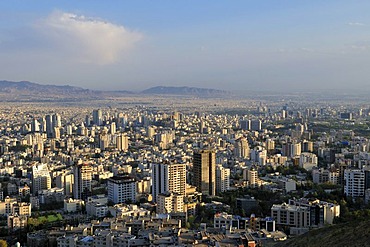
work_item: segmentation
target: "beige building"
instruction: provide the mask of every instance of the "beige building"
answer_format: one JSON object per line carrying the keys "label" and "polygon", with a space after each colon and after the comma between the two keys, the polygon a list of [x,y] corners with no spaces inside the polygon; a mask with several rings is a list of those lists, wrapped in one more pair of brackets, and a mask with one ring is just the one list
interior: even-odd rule
{"label": "beige building", "polygon": [[13,215],[26,216],[31,216],[31,204],[29,203],[24,202],[21,202],[14,204],[12,209],[12,213]]}
{"label": "beige building", "polygon": [[7,221],[8,229],[11,231],[13,231],[24,228],[27,226],[27,222],[28,218],[27,216],[20,216],[17,214],[12,214],[7,217]]}
{"label": "beige building", "polygon": [[0,202],[0,215],[4,215],[11,214],[13,209],[13,206],[18,203],[16,198],[10,198],[9,196],[5,198],[3,202]]}
{"label": "beige building", "polygon": [[157,201],[157,196],[162,193],[172,192],[173,193],[177,193],[181,195],[185,195],[186,187],[186,164],[152,164],[152,194],[153,200]]}
{"label": "beige building", "polygon": [[116,148],[121,151],[127,151],[128,149],[128,143],[129,143],[127,135],[121,134],[120,134],[116,136]]}
{"label": "beige building", "polygon": [[68,172],[64,172],[66,173],[60,174],[57,176],[56,177],[56,187],[65,189],[64,190],[64,194],[67,196],[68,196],[72,195],[73,191],[72,192],[73,187],[74,177],[73,178],[73,173]]}
{"label": "beige building", "polygon": [[159,194],[157,197],[157,207],[156,212],[160,214],[162,214],[174,212],[184,212],[184,196],[176,193],[167,193],[165,194]]}

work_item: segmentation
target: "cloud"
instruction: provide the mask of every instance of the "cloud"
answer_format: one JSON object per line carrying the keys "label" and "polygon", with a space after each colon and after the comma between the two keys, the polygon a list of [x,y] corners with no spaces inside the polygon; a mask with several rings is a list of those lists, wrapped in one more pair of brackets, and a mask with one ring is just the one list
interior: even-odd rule
{"label": "cloud", "polygon": [[102,65],[115,63],[139,41],[143,38],[143,34],[139,32],[129,30],[123,26],[114,24],[100,19],[87,17],[70,13],[55,11],[45,19],[36,23],[35,28],[41,32],[42,36],[48,40],[56,55],[61,54],[68,59],[79,62],[98,64]]}
{"label": "cloud", "polygon": [[364,23],[356,22],[349,22],[348,25],[353,26],[365,26],[365,24]]}

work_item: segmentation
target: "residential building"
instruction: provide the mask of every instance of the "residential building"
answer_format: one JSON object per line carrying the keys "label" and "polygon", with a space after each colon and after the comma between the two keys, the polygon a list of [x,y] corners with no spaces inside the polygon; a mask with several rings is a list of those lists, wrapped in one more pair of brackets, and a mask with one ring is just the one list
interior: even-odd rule
{"label": "residential building", "polygon": [[40,164],[32,166],[32,181],[33,195],[37,195],[39,190],[50,189],[51,187],[51,179],[50,174],[48,169],[47,164]]}
{"label": "residential building", "polygon": [[216,155],[214,151],[210,150],[203,150],[201,151],[194,152],[193,159],[193,167],[194,179],[193,184],[198,188],[196,189],[204,195],[213,196],[216,194]]}
{"label": "residential building", "polygon": [[76,199],[85,199],[89,196],[91,195],[92,189],[92,180],[93,170],[91,165],[89,164],[78,164],[73,167],[74,184],[73,185],[73,198]]}
{"label": "residential building", "polygon": [[216,170],[216,193],[218,194],[229,190],[230,188],[230,170],[229,168],[225,168],[221,165],[217,165]]}
{"label": "residential building", "polygon": [[115,176],[108,179],[108,200],[111,201],[116,204],[119,203],[129,202],[134,203],[136,200],[136,182],[134,178],[132,177],[126,176],[118,177],[120,176]]}
{"label": "residential building", "polygon": [[156,201],[158,194],[170,192],[185,195],[186,185],[186,164],[152,164],[152,195],[153,201]]}

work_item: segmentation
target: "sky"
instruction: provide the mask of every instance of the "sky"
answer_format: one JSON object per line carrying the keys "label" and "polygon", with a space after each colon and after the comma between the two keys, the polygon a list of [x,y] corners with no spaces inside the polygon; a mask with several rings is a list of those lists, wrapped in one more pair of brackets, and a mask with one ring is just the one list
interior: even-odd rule
{"label": "sky", "polygon": [[154,86],[185,86],[220,89],[234,91],[302,91],[370,89],[370,5],[370,1],[318,0],[257,0],[156,0],[115,1],[111,0],[48,1],[0,0],[0,80],[20,81],[25,80],[44,84],[69,85],[101,90],[142,90]]}

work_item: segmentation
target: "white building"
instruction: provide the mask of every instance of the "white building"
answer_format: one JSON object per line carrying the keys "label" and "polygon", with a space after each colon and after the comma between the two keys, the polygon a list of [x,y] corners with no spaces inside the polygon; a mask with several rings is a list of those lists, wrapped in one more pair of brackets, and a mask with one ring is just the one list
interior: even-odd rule
{"label": "white building", "polygon": [[313,183],[319,184],[324,183],[338,184],[339,182],[339,172],[337,171],[332,171],[325,169],[322,168],[318,169],[313,169],[312,171]]}
{"label": "white building", "polygon": [[230,188],[230,170],[229,168],[225,168],[221,165],[217,165],[216,170],[216,193],[218,194],[229,190]]}
{"label": "white building", "polygon": [[108,212],[108,206],[104,204],[97,202],[87,202],[86,205],[86,211],[87,215],[93,216],[98,218],[102,218],[106,216]]}
{"label": "white building", "polygon": [[108,200],[109,200],[116,204],[119,203],[128,202],[132,202],[132,203],[136,201],[136,182],[134,178],[130,177],[121,177],[115,176],[108,179]]}
{"label": "white building", "polygon": [[64,200],[64,211],[69,213],[70,212],[77,212],[82,210],[82,206],[84,205],[84,201],[79,199],[70,199],[72,198]]}
{"label": "white building", "polygon": [[33,195],[37,195],[37,194],[39,190],[50,189],[51,187],[51,179],[50,174],[48,169],[47,164],[37,164],[39,165],[34,165],[32,168],[32,181]]}
{"label": "white building", "polygon": [[363,170],[355,169],[345,169],[344,174],[344,181],[345,183],[344,188],[344,192],[346,196],[357,197],[362,197],[364,196],[365,188],[365,173]]}
{"label": "white building", "polygon": [[301,206],[291,205],[284,203],[280,205],[273,205],[271,209],[271,214],[274,219],[275,219],[276,223],[276,224],[286,226],[298,228],[306,228],[306,229],[310,227],[310,208],[307,206]]}

